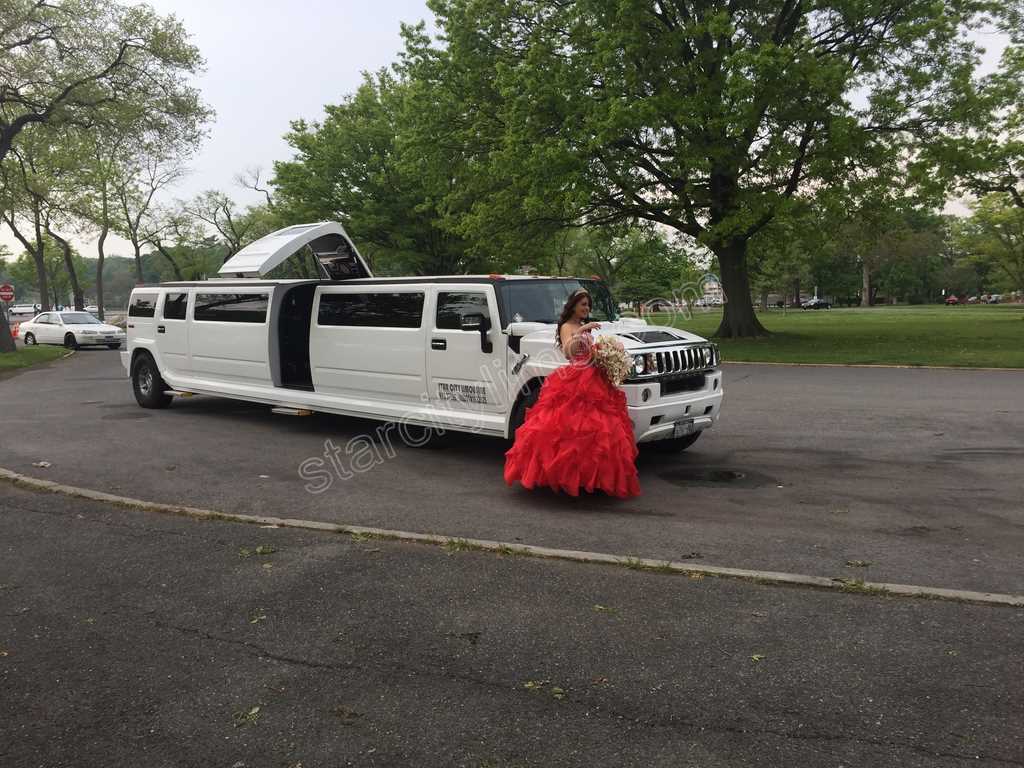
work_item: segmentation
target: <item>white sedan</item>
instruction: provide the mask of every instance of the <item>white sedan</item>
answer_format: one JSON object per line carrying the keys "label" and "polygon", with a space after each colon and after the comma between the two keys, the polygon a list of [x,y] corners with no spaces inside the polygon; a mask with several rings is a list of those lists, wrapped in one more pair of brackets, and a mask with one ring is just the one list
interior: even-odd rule
{"label": "white sedan", "polygon": [[71,349],[76,349],[81,346],[106,346],[112,349],[118,349],[125,338],[124,332],[115,326],[103,323],[88,313],[77,311],[52,311],[39,314],[31,320],[20,324],[20,333],[25,345],[44,344],[61,344]]}

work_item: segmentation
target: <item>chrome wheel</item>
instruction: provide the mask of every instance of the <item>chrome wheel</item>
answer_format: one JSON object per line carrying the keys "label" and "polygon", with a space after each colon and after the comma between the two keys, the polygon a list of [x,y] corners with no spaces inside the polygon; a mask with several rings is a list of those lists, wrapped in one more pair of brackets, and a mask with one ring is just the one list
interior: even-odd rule
{"label": "chrome wheel", "polygon": [[138,375],[138,384],[140,392],[146,397],[150,396],[154,389],[154,377],[151,367],[145,363],[141,363]]}

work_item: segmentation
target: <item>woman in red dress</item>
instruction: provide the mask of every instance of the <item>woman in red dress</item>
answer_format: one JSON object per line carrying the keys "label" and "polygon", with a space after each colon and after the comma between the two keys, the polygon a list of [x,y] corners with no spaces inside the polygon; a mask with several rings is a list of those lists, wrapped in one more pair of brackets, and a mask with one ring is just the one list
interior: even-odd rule
{"label": "woman in red dress", "polygon": [[527,411],[525,421],[516,432],[513,447],[506,453],[505,480],[510,485],[517,481],[528,489],[545,486],[577,497],[581,488],[589,492],[597,490],[622,498],[639,495],[640,490],[635,461],[638,452],[631,421],[628,415],[625,394],[611,383],[600,369],[591,363],[592,332],[600,323],[585,321],[591,311],[591,297],[585,289],[579,289],[569,297],[562,311],[556,332],[556,344],[570,361],[545,379],[537,403]]}

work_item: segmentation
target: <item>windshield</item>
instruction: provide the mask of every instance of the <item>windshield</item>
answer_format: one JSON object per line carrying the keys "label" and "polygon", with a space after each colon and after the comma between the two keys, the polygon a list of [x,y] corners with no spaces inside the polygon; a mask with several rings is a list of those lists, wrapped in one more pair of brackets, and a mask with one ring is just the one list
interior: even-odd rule
{"label": "windshield", "polygon": [[557,323],[563,307],[569,295],[581,287],[586,288],[592,296],[591,320],[610,321],[618,318],[617,307],[606,285],[598,280],[568,278],[563,280],[507,280],[499,283],[497,287],[506,313],[505,322],[534,322]]}
{"label": "windshield", "polygon": [[61,316],[65,324],[100,324],[100,321],[89,314],[84,312],[74,312],[70,313],[62,313]]}

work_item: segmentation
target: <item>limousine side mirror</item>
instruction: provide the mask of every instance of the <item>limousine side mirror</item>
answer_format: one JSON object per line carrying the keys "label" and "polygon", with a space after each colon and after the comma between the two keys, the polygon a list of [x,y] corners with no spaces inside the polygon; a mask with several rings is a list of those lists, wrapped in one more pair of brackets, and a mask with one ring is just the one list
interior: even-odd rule
{"label": "limousine side mirror", "polygon": [[490,325],[489,321],[480,313],[470,313],[462,316],[460,323],[461,330],[466,331],[479,331],[481,339],[481,350],[486,353],[491,353],[493,350],[493,345],[488,336]]}

